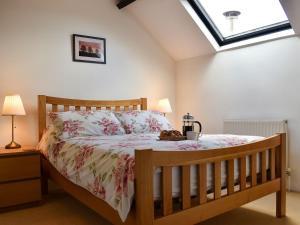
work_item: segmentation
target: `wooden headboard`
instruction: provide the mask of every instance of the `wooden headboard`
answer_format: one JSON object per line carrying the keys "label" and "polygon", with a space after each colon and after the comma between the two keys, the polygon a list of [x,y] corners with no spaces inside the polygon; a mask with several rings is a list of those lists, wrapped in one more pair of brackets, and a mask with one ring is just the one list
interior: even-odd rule
{"label": "wooden headboard", "polygon": [[[67,111],[75,109],[76,111],[83,110],[93,110],[93,108],[98,109],[96,110],[105,109],[119,111],[123,110],[126,111],[130,109],[136,109],[147,110],[147,98],[134,99],[126,100],[86,100],[72,99],[52,97],[43,95],[38,95],[38,107],[39,129],[39,138],[40,140],[46,127],[47,111],[51,112]],[[47,109],[47,105],[51,105],[48,111]]]}

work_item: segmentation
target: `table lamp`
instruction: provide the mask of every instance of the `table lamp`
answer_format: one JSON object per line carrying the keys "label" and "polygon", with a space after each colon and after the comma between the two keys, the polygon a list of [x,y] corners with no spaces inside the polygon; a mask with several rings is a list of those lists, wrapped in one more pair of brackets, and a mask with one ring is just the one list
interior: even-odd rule
{"label": "table lamp", "polygon": [[21,98],[19,95],[12,95],[10,96],[6,96],[4,102],[2,111],[2,115],[5,116],[11,116],[12,118],[12,140],[9,144],[4,147],[7,149],[12,149],[21,148],[21,145],[15,142],[14,139],[14,116],[21,115],[26,115]]}
{"label": "table lamp", "polygon": [[164,98],[164,99],[159,100],[158,105],[158,110],[166,115],[166,113],[171,113],[172,111],[172,109],[168,98]]}

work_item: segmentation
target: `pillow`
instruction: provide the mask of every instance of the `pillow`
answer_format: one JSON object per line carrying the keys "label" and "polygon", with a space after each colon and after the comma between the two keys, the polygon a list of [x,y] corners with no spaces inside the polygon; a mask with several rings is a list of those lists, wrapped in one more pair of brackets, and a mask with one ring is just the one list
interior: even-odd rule
{"label": "pillow", "polygon": [[162,113],[155,111],[144,111],[132,110],[130,111],[114,112],[116,116],[121,122],[127,134],[134,133],[154,133],[159,132],[163,130],[169,130],[173,128],[167,119]]}
{"label": "pillow", "polygon": [[56,129],[59,133],[60,137],[63,139],[80,136],[86,136],[109,135],[116,135],[125,134],[125,132],[121,125],[119,121],[111,111],[105,110],[101,110],[97,111],[78,111],[56,112],[50,112],[49,115],[50,120]]}

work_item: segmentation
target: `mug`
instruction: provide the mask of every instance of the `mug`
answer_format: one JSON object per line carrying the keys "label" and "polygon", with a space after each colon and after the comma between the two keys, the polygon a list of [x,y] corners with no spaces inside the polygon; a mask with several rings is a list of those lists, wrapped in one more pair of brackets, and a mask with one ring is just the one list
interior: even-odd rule
{"label": "mug", "polygon": [[197,141],[199,139],[200,133],[198,132],[192,131],[188,131],[186,132],[187,140],[193,140]]}

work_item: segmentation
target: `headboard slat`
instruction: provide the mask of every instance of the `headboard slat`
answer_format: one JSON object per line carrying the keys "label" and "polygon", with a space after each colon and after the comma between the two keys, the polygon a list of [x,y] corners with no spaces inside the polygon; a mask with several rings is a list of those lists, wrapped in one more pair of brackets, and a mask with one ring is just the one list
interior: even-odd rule
{"label": "headboard slat", "polygon": [[54,104],[52,104],[52,110],[53,112],[57,112],[58,110],[58,105]]}
{"label": "headboard slat", "polygon": [[69,106],[68,105],[64,105],[64,109],[65,113],[67,111],[69,111]]}
{"label": "headboard slat", "polygon": [[75,106],[75,110],[77,111],[81,110],[81,106],[87,110],[91,110],[92,107],[96,107],[97,110],[100,110],[102,106],[108,110],[115,109],[115,111],[125,110],[129,110],[131,106],[135,109],[137,109],[139,105],[141,110],[147,110],[147,98],[134,99],[124,100],[91,100],[71,99],[54,97],[42,95],[38,95],[38,105],[39,127],[39,139],[41,139],[46,126],[47,109],[47,105],[51,105],[51,110],[56,112],[59,109],[58,106],[63,106],[63,111],[69,111],[71,106]]}

